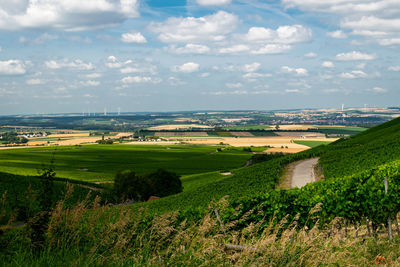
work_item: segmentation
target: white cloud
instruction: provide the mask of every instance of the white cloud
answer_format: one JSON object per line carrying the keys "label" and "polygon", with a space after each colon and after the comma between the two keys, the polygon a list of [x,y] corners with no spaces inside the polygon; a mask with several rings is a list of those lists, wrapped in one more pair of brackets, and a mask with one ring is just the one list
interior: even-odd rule
{"label": "white cloud", "polygon": [[93,29],[99,29],[110,26],[114,26],[129,18],[135,18],[139,16],[138,8],[140,3],[136,0],[87,0],[83,1],[77,0],[60,0],[56,1],[46,0],[24,0],[22,1],[7,1],[0,6],[0,29],[9,30],[14,30],[38,28],[44,28],[61,29],[71,31],[75,31]]}
{"label": "white cloud", "polygon": [[255,62],[251,64],[245,64],[242,68],[243,71],[246,72],[254,72],[258,70],[260,68],[261,64],[257,62]]}
{"label": "white cloud", "polygon": [[26,84],[31,85],[39,85],[44,84],[47,82],[41,79],[30,79],[26,81]]}
{"label": "white cloud", "polygon": [[237,16],[224,11],[220,11],[214,14],[196,18],[194,17],[172,17],[163,22],[159,23],[154,22],[150,24],[149,29],[153,32],[159,34],[158,36],[159,40],[166,43],[183,42],[212,41],[220,41],[225,39],[225,35],[232,32],[236,27],[238,20]]}
{"label": "white cloud", "polygon": [[240,83],[226,83],[226,85],[225,83],[226,87],[231,88],[241,88],[243,85]]}
{"label": "white cloud", "polygon": [[210,52],[211,50],[208,46],[197,44],[187,44],[183,47],[172,46],[167,49],[172,53],[179,54],[206,54]]}
{"label": "white cloud", "polygon": [[337,54],[336,57],[337,60],[347,61],[364,60],[372,60],[376,58],[376,55],[368,54],[356,51],[351,51],[353,52],[343,53]]}
{"label": "white cloud", "polygon": [[142,83],[157,83],[161,82],[161,80],[152,78],[153,77],[143,76],[130,76],[122,78],[121,82],[124,84]]}
{"label": "white cloud", "polygon": [[250,42],[277,43],[291,44],[296,43],[307,42],[311,40],[312,36],[312,30],[301,25],[292,25],[290,26],[281,26],[274,30],[269,28],[259,27],[251,27],[248,32],[244,37],[244,39]]}
{"label": "white cloud", "polygon": [[379,87],[375,87],[369,90],[370,91],[371,91],[375,93],[386,93],[387,91],[387,89]]}
{"label": "white cloud", "polygon": [[205,6],[209,6],[222,5],[230,4],[232,0],[196,0],[197,4]]}
{"label": "white cloud", "polygon": [[361,63],[357,65],[356,68],[360,69],[364,69],[366,65],[366,63]]}
{"label": "white cloud", "polygon": [[288,51],[292,48],[290,45],[282,44],[269,44],[256,50],[254,50],[253,49],[252,54],[279,54],[284,53]]}
{"label": "white cloud", "polygon": [[98,81],[93,80],[90,80],[86,81],[82,81],[79,83],[83,86],[91,86],[95,87],[100,85],[100,82]]}
{"label": "white cloud", "polygon": [[400,71],[400,66],[390,66],[389,65],[388,70],[393,71]]}
{"label": "white cloud", "polygon": [[333,68],[334,66],[333,62],[329,61],[324,61],[322,64],[323,67],[329,68]]}
{"label": "white cloud", "polygon": [[86,63],[79,59],[77,59],[73,61],[69,61],[68,59],[65,59],[61,61],[51,60],[45,62],[46,67],[50,69],[55,69],[68,68],[80,70],[90,70],[94,69],[94,65],[91,63]]}
{"label": "white cloud", "polygon": [[400,45],[400,38],[391,38],[389,39],[383,39],[378,41],[380,45],[385,46]]}
{"label": "white cloud", "polygon": [[313,58],[317,57],[317,54],[313,52],[310,52],[304,55],[304,56],[308,58]]}
{"label": "white cloud", "polygon": [[124,66],[132,63],[133,62],[132,60],[128,60],[123,62],[121,62],[114,56],[109,56],[107,59],[106,66],[110,68],[120,68]]}
{"label": "white cloud", "polygon": [[243,52],[249,51],[251,49],[246,45],[242,45],[236,45],[229,47],[222,48],[217,51],[221,54],[233,54]]}
{"label": "white cloud", "polygon": [[121,39],[122,42],[129,43],[146,43],[147,41],[145,37],[139,32],[129,32],[131,33],[126,33],[122,34]]}
{"label": "white cloud", "polygon": [[364,72],[360,70],[353,70],[353,71],[345,73],[341,73],[340,76],[342,78],[348,79],[365,78],[369,76]]}
{"label": "white cloud", "polygon": [[286,89],[285,92],[288,93],[300,93],[300,90],[298,89]]}
{"label": "white cloud", "polygon": [[0,61],[0,75],[18,75],[25,74],[26,72],[26,66],[22,61],[18,60],[8,60],[6,61]]}
{"label": "white cloud", "polygon": [[243,78],[248,79],[253,79],[267,77],[271,77],[272,75],[268,73],[259,73],[253,72],[251,73],[247,73],[243,75]]}
{"label": "white cloud", "polygon": [[327,31],[327,36],[332,37],[330,38],[343,39],[347,38],[347,35],[341,30],[336,30],[338,31],[328,32]]}
{"label": "white cloud", "polygon": [[[334,14],[339,16],[341,28],[352,30],[351,34],[364,36],[366,38],[370,38],[382,45],[399,45],[394,40],[400,37],[400,21],[399,17],[400,11],[400,6],[398,0],[327,0],[323,1],[309,0],[282,0],[282,1],[286,8],[298,8],[308,12],[329,13]],[[385,36],[387,40],[382,42],[381,38]]]}
{"label": "white cloud", "polygon": [[102,74],[98,73],[93,73],[85,75],[86,78],[90,79],[94,79],[102,77]]}
{"label": "white cloud", "polygon": [[136,66],[131,66],[125,67],[120,69],[120,72],[124,74],[135,73],[148,73],[155,74],[157,73],[157,69],[156,66],[151,65],[149,66],[142,66],[134,65]]}
{"label": "white cloud", "polygon": [[295,75],[299,76],[308,76],[308,71],[306,69],[302,68],[293,68],[286,66],[282,66],[281,69],[284,72],[297,74]]}
{"label": "white cloud", "polygon": [[201,73],[199,76],[199,77],[204,78],[211,76],[210,75],[210,73],[206,72],[205,73]]}
{"label": "white cloud", "polygon": [[168,83],[173,86],[181,86],[186,84],[187,83],[178,78],[172,76],[168,78]]}
{"label": "white cloud", "polygon": [[190,73],[199,71],[199,69],[200,65],[196,63],[192,62],[189,62],[182,65],[178,66],[176,66],[172,67],[172,71],[177,72]]}

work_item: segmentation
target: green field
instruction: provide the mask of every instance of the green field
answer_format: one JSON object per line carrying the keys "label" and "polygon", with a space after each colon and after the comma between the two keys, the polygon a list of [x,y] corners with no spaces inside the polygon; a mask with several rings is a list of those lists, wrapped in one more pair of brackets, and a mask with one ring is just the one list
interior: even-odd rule
{"label": "green field", "polygon": [[368,129],[366,128],[361,127],[343,126],[316,126],[319,131],[319,132],[327,134],[342,135],[352,135],[357,134],[366,130]]}
{"label": "green field", "polygon": [[267,125],[236,125],[238,126],[233,126],[225,127],[222,129],[229,130],[266,130],[271,129],[271,127]]}
{"label": "green field", "polygon": [[251,157],[251,154],[238,148],[227,148],[217,153],[217,146],[183,145],[172,145],[168,146],[152,145],[87,145],[83,146],[41,147],[34,148],[0,150],[0,172],[4,172],[22,175],[37,175],[37,170],[41,169],[43,165],[49,164],[51,158],[54,152],[55,158],[54,167],[58,177],[88,181],[97,181],[112,180],[115,176],[116,172],[120,170],[130,169],[138,173],[144,173],[153,171],[160,168],[175,172],[181,175],[187,175],[213,171],[226,170],[239,167],[245,164],[247,160]]}
{"label": "green field", "polygon": [[316,141],[300,140],[294,140],[293,142],[297,144],[308,146],[308,147],[313,148],[320,145],[326,145],[332,142],[333,141]]}

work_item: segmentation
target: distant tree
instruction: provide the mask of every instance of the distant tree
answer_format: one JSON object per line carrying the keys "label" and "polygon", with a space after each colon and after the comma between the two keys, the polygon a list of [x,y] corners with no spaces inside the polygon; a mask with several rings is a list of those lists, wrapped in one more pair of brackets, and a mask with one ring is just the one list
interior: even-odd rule
{"label": "distant tree", "polygon": [[279,130],[280,128],[280,127],[277,123],[275,126],[276,130]]}

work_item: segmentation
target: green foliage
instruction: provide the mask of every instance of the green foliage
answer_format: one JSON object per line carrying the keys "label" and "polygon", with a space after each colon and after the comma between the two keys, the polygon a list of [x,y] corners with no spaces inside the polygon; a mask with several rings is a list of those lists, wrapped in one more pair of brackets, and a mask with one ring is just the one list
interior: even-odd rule
{"label": "green foliage", "polygon": [[282,157],[285,154],[281,153],[270,153],[268,154],[264,153],[262,154],[255,154],[251,157],[250,161],[251,159],[252,164],[254,164],[270,160]]}
{"label": "green foliage", "polygon": [[163,197],[182,192],[182,183],[177,174],[161,169],[159,169],[155,172],[141,175],[137,175],[132,171],[127,170],[117,173],[114,183],[114,192],[120,200],[129,199],[137,201],[146,201],[151,196]]}
{"label": "green foliage", "polygon": [[[18,221],[25,221],[42,210],[40,198],[39,195],[44,191],[42,181],[39,177],[31,176],[23,176],[4,173],[0,173],[0,196],[2,196],[2,206],[4,214],[0,215],[0,224],[5,224],[11,217]],[[72,188],[71,197],[64,203],[65,207],[72,207],[78,202],[84,200],[88,195],[90,200],[97,196],[101,196],[105,200],[102,191],[89,189],[87,184],[81,186],[77,184],[69,184]],[[68,182],[55,180],[53,183],[52,193],[50,200],[50,206],[53,207],[60,200],[64,197],[68,187]]]}
{"label": "green foliage", "polygon": [[[255,197],[248,197],[232,202],[232,209],[225,216],[226,221],[237,220],[241,220],[237,227],[244,227],[261,219],[272,220],[276,223],[280,222],[285,216],[290,223],[295,217],[299,225],[311,227],[318,221],[321,226],[331,222],[334,218],[339,217],[344,218],[351,223],[363,223],[367,217],[375,225],[384,224],[389,216],[393,218],[400,210],[400,198],[398,197],[400,193],[400,161],[396,161],[391,163],[383,165],[378,168],[362,172],[351,176],[321,181],[307,185],[301,189],[281,190],[270,191],[265,194]],[[389,182],[389,190],[387,194],[384,193],[384,177],[387,177]],[[251,210],[251,216],[247,215]]]}

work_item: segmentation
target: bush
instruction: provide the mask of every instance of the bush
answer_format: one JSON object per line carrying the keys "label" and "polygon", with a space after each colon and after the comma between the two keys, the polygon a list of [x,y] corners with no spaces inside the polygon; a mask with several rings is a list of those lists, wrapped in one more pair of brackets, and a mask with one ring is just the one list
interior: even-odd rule
{"label": "bush", "polygon": [[146,201],[151,196],[155,196],[162,197],[182,192],[183,189],[182,184],[177,174],[161,169],[159,169],[155,172],[143,175],[136,175],[133,171],[127,170],[117,173],[114,183],[114,195],[120,200],[131,199],[137,201]]}

